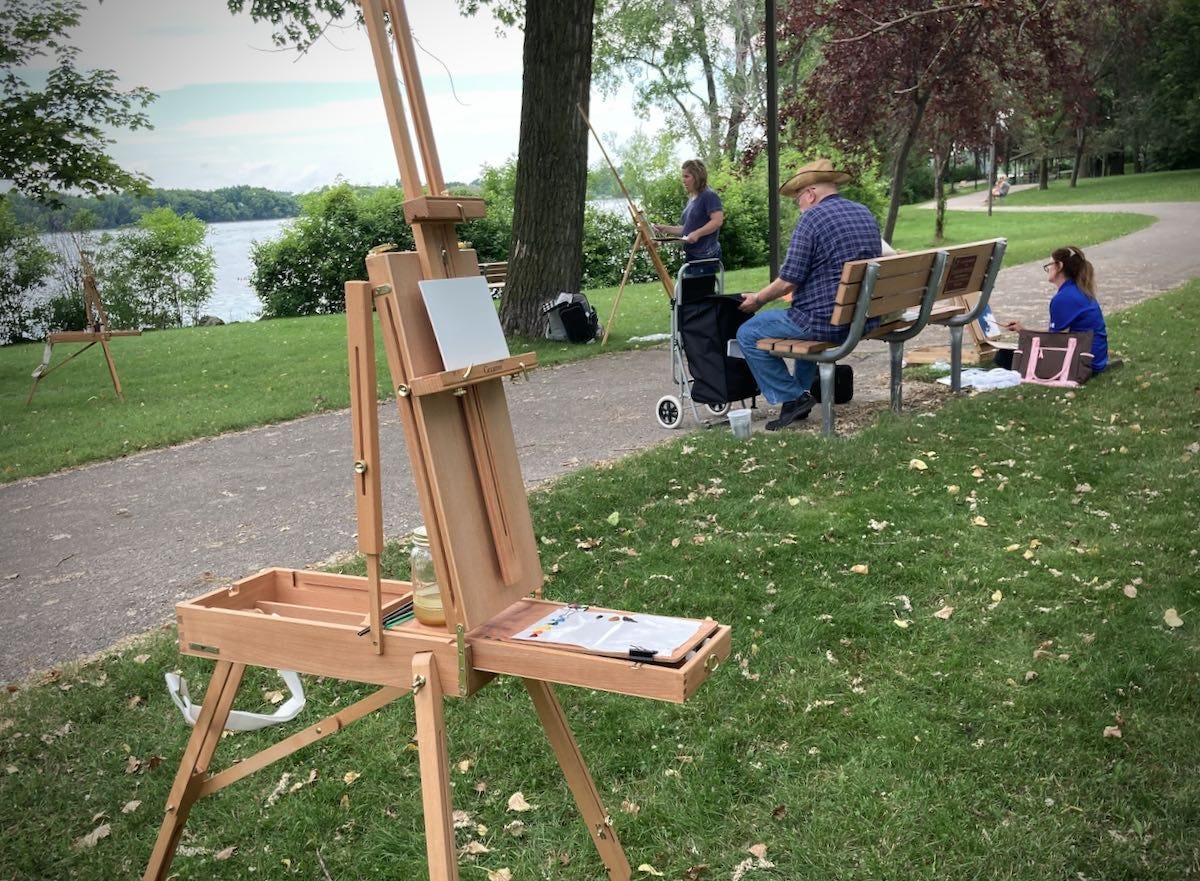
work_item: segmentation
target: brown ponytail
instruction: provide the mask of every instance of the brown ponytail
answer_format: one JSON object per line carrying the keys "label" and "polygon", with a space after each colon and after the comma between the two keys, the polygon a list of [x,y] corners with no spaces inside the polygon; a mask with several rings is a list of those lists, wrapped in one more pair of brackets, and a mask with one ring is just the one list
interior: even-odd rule
{"label": "brown ponytail", "polygon": [[1092,299],[1096,298],[1093,266],[1085,257],[1081,249],[1073,246],[1056,249],[1050,257],[1061,266],[1064,274],[1088,297]]}

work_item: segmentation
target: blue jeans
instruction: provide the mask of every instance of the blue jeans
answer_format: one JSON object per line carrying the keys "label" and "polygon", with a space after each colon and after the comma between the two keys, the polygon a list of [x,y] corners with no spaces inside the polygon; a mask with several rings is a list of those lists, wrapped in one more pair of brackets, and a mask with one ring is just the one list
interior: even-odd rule
{"label": "blue jeans", "polygon": [[810,390],[817,370],[815,362],[796,359],[794,374],[788,371],[783,359],[757,348],[757,342],[764,338],[808,339],[811,329],[790,319],[786,309],[768,309],[757,313],[742,324],[737,333],[738,344],[763,394],[769,403],[776,405],[797,399]]}

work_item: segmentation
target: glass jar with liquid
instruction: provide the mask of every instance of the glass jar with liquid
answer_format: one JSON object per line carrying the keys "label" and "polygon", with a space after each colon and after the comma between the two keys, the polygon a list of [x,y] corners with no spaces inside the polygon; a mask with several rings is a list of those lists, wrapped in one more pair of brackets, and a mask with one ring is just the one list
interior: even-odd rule
{"label": "glass jar with liquid", "polygon": [[444,626],[445,616],[428,538],[425,526],[420,526],[413,531],[410,555],[414,615],[420,623],[433,626]]}

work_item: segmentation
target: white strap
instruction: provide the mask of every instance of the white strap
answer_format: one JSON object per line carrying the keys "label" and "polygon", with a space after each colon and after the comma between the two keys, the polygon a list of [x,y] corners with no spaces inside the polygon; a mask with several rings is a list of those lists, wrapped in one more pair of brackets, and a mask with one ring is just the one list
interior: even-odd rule
{"label": "white strap", "polygon": [[[257,730],[270,725],[280,724],[294,719],[305,705],[305,698],[301,681],[296,671],[278,670],[290,692],[290,697],[271,714],[264,714],[233,710],[229,714],[224,728],[233,731],[246,731]],[[165,677],[169,694],[183,715],[188,724],[194,726],[200,714],[202,707],[191,702],[186,681],[176,673],[168,672]]]}

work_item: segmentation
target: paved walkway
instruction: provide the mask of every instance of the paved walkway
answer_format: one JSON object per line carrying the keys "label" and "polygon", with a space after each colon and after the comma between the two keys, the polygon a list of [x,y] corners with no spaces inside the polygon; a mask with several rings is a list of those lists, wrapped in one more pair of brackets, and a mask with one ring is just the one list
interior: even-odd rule
{"label": "paved walkway", "polygon": [[[348,417],[344,410],[201,441],[0,487],[0,682],[17,682],[31,673],[93,653],[171,619],[175,603],[267,566],[304,567],[353,551],[355,530]],[[677,436],[659,427],[652,413],[656,400],[672,390],[667,349],[659,347],[533,371],[528,382],[506,384],[524,474],[529,485],[545,482],[581,466],[618,457]],[[1087,249],[1097,269],[1103,307],[1111,313],[1200,275],[1199,203],[1079,206],[1078,211],[1135,211],[1159,216],[1160,222],[1130,237]],[[386,535],[399,537],[420,521],[395,407],[381,407]],[[998,316],[1043,325],[1049,293],[1039,261],[1002,270],[992,302]],[[887,399],[886,358],[883,344],[870,344],[871,351],[856,357],[856,401],[839,410],[843,424]],[[952,199],[951,208],[980,208],[978,194]],[[932,330],[918,344],[945,345],[945,330]],[[696,428],[689,414],[683,428]]]}

